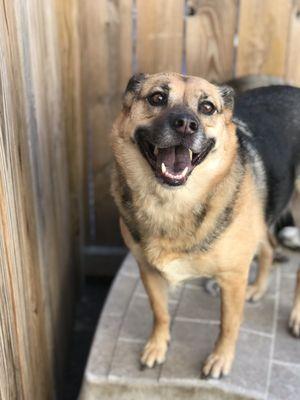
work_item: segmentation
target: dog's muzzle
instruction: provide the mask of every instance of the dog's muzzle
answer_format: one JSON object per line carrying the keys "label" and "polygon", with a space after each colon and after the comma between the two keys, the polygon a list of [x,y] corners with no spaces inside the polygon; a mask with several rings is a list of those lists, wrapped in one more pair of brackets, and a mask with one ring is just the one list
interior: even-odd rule
{"label": "dog's muzzle", "polygon": [[192,112],[182,107],[176,107],[156,119],[151,126],[143,127],[139,127],[135,133],[135,138],[141,152],[148,162],[154,172],[156,177],[163,183],[172,186],[178,186],[184,184],[195,167],[201,163],[207,156],[214,146],[215,140],[211,138],[207,138],[203,131],[201,124],[196,115]]}

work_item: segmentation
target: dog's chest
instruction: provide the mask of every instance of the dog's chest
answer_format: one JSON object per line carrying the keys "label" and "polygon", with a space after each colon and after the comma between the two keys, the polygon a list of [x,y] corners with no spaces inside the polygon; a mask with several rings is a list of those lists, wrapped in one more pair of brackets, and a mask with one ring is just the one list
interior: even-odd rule
{"label": "dog's chest", "polygon": [[175,259],[165,264],[160,270],[160,271],[167,281],[172,285],[176,285],[184,281],[195,279],[201,277],[210,277],[214,275],[215,265],[210,258],[193,256],[194,257],[182,255],[184,256]]}
{"label": "dog's chest", "polygon": [[[212,276],[214,273],[216,261],[212,252],[203,253],[200,251],[190,251],[190,248],[197,244],[197,235],[195,230],[194,233],[190,226],[183,224],[176,230],[176,234],[170,236],[170,232],[167,234],[150,235],[144,239],[143,246],[143,251],[148,262],[160,271],[170,284],[176,284],[186,280],[198,278],[201,276]],[[175,229],[173,225],[173,230]]]}
{"label": "dog's chest", "polygon": [[188,279],[198,278],[200,276],[212,276],[214,264],[211,260],[210,254],[199,251],[190,251],[205,239],[207,233],[211,227],[209,222],[210,218],[210,213],[201,206],[200,202],[191,205],[186,202],[161,203],[155,198],[148,196],[146,203],[137,205],[136,210],[136,215],[138,224],[142,239],[143,252],[148,262],[162,272],[165,277],[170,283],[175,284]]}
{"label": "dog's chest", "polygon": [[194,236],[198,228],[197,219],[193,213],[193,207],[181,201],[163,201],[155,196],[149,196],[143,200],[145,201],[137,201],[135,208],[135,216],[141,232],[141,236],[145,236],[149,238],[154,238],[167,239],[172,242],[173,246],[182,248],[187,240],[188,243]]}

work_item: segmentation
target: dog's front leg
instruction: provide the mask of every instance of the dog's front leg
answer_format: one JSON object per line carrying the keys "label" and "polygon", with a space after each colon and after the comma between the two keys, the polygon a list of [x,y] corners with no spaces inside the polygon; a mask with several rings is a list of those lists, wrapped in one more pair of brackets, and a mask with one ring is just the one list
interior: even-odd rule
{"label": "dog's front leg", "polygon": [[169,327],[170,319],[168,309],[168,288],[167,281],[162,277],[160,273],[153,268],[140,261],[139,266],[142,279],[144,286],[149,298],[154,317],[152,333],[144,348],[141,358],[141,365],[150,368],[157,364],[164,363],[170,337]]}
{"label": "dog's front leg", "polygon": [[234,358],[236,342],[238,335],[243,313],[245,298],[247,280],[247,276],[246,272],[241,278],[241,275],[232,273],[218,280],[221,290],[221,330],[214,350],[205,361],[202,371],[202,375],[205,377],[219,378],[224,375],[225,376],[229,374],[232,364]]}
{"label": "dog's front leg", "polygon": [[156,270],[148,264],[144,257],[143,252],[139,244],[134,241],[129,231],[122,218],[120,218],[120,224],[121,232],[126,245],[130,248],[138,263],[142,280],[146,291],[148,295],[154,318],[153,323],[153,329],[149,339],[144,348],[141,358],[141,365],[150,368],[156,364],[160,364],[164,362],[169,340],[170,340],[169,326],[170,320],[168,309],[168,285],[166,280],[161,275],[158,270]]}

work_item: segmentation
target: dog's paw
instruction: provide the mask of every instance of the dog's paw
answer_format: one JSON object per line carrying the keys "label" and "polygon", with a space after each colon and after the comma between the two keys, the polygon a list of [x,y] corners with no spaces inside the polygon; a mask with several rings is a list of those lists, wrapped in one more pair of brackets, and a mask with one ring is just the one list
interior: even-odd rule
{"label": "dog's paw", "polygon": [[300,309],[298,308],[294,308],[291,313],[289,321],[289,328],[292,335],[298,338],[300,338]]}
{"label": "dog's paw", "polygon": [[246,296],[246,300],[250,302],[255,302],[259,300],[263,297],[266,292],[266,288],[265,287],[253,284],[247,287]]}
{"label": "dog's paw", "polygon": [[151,368],[155,366],[157,364],[162,364],[165,360],[168,347],[168,339],[160,339],[160,340],[154,337],[151,337],[145,346],[140,359],[142,369],[145,368]]}
{"label": "dog's paw", "polygon": [[201,378],[206,379],[211,378],[218,379],[224,376],[227,376],[230,372],[233,360],[233,354],[229,352],[228,353],[224,352],[220,352],[216,351],[211,354],[206,360],[202,369]]}

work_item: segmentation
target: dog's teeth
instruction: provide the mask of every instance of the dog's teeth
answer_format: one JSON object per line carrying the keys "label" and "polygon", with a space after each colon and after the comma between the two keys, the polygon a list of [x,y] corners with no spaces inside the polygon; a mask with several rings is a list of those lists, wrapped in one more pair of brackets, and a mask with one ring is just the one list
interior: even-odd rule
{"label": "dog's teeth", "polygon": [[185,167],[185,168],[181,174],[183,177],[187,174],[188,170],[188,167]]}
{"label": "dog's teeth", "polygon": [[192,150],[189,149],[189,152],[190,160],[192,160],[193,154]]}
{"label": "dog's teeth", "polygon": [[154,155],[157,156],[158,154],[158,148],[159,147],[155,146],[154,151]]}
{"label": "dog's teeth", "polygon": [[164,163],[162,163],[161,166],[161,170],[163,174],[167,177],[171,178],[172,179],[183,179],[186,175],[188,171],[188,167],[184,167],[186,168],[179,174],[173,174],[168,171]]}

